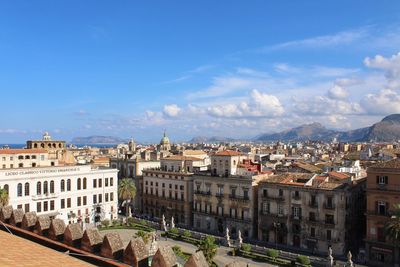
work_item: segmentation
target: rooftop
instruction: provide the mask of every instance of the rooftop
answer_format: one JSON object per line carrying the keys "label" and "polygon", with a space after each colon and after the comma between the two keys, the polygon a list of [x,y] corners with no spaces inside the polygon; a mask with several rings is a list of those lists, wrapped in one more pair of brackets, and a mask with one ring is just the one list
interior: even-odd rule
{"label": "rooftop", "polygon": [[400,159],[395,159],[388,161],[380,162],[371,166],[370,168],[380,168],[385,169],[383,168],[396,169],[400,169]]}
{"label": "rooftop", "polygon": [[239,156],[244,155],[240,152],[231,150],[225,150],[223,151],[217,152],[212,156]]}
{"label": "rooftop", "polygon": [[17,266],[21,267],[28,266],[39,266],[43,267],[64,266],[72,266],[77,267],[94,266],[90,264],[51,249],[30,241],[0,230],[0,239],[3,244],[8,244],[0,249],[0,266],[6,267],[8,266],[12,267]]}
{"label": "rooftop", "polygon": [[46,153],[48,152],[44,149],[0,149],[0,154],[6,154],[4,155],[13,154],[39,154]]}

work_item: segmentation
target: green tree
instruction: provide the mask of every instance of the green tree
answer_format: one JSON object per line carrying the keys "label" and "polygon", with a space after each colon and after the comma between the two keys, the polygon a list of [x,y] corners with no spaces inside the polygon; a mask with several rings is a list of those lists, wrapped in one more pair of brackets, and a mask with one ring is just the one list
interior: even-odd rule
{"label": "green tree", "polygon": [[125,178],[120,181],[118,188],[118,195],[120,200],[125,201],[126,215],[128,218],[130,215],[130,211],[129,206],[131,201],[135,198],[136,194],[136,187],[134,182],[133,179],[127,178]]}
{"label": "green tree", "polygon": [[6,206],[8,204],[9,200],[9,196],[7,190],[3,189],[0,188],[0,207]]}
{"label": "green tree", "polygon": [[395,243],[399,243],[400,241],[400,204],[395,204],[394,207],[393,216],[392,214],[391,219],[387,222],[386,227],[386,235],[389,240]]}
{"label": "green tree", "polygon": [[275,262],[276,259],[279,255],[279,251],[274,249],[267,249],[267,256],[271,257]]}
{"label": "green tree", "polygon": [[215,256],[216,255],[218,246],[215,243],[215,238],[212,236],[206,236],[206,237],[201,240],[200,240],[197,251],[202,251],[206,259],[210,266],[212,266],[212,261]]}

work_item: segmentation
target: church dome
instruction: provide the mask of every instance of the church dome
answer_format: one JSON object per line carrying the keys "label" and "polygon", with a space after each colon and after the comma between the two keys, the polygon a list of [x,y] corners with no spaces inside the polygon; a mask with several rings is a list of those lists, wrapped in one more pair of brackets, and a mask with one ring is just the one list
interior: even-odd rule
{"label": "church dome", "polygon": [[166,132],[164,132],[164,135],[160,142],[160,145],[165,145],[170,144],[170,140],[169,139],[166,135]]}

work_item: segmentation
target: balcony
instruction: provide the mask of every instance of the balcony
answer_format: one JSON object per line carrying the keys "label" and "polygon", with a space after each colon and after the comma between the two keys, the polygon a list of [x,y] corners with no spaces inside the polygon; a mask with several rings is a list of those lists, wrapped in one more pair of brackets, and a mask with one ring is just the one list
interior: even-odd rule
{"label": "balcony", "polygon": [[336,208],[335,204],[331,203],[332,204],[324,203],[323,205],[324,209],[333,210]]}
{"label": "balcony", "polygon": [[224,197],[224,193],[217,193],[214,195],[218,198],[223,198]]}
{"label": "balcony", "polygon": [[318,204],[319,203],[310,201],[309,203],[309,207],[312,208],[318,208]]}
{"label": "balcony", "polygon": [[282,202],[286,200],[285,199],[283,195],[281,196],[282,195],[274,196],[267,195],[262,197],[264,198],[262,199],[267,200],[271,200],[278,201]]}
{"label": "balcony", "polygon": [[335,227],[335,222],[332,220],[325,220],[325,225],[328,227]]}
{"label": "balcony", "polygon": [[302,217],[300,216],[291,215],[291,219],[295,221],[301,221],[302,219]]}
{"label": "balcony", "polygon": [[58,194],[54,193],[45,193],[47,194],[38,195],[34,195],[32,196],[32,200],[42,200],[56,198],[58,197]]}
{"label": "balcony", "polygon": [[205,192],[207,191],[198,190],[196,190],[195,189],[194,194],[198,195],[209,196],[211,195],[211,192],[209,191]]}
{"label": "balcony", "polygon": [[300,194],[295,195],[297,194],[292,194],[292,199],[295,200],[301,200]]}
{"label": "balcony", "polygon": [[248,202],[250,201],[249,197],[234,195],[229,195],[229,199],[234,201],[243,202]]}

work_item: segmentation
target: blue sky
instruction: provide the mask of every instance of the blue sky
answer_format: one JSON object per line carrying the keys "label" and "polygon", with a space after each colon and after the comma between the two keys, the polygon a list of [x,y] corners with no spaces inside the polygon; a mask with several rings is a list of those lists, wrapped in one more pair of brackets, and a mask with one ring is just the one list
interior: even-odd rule
{"label": "blue sky", "polygon": [[173,141],[187,140],[196,135],[209,136],[251,137],[266,132],[273,132],[316,120],[333,129],[351,129],[368,125],[391,113],[400,112],[400,2],[394,1],[181,1],[70,1],[0,1],[0,88],[3,114],[0,118],[0,143],[22,142],[30,138],[38,138],[45,129],[57,138],[69,140],[74,136],[109,135],[134,138],[139,141],[158,141],[165,128]]}

